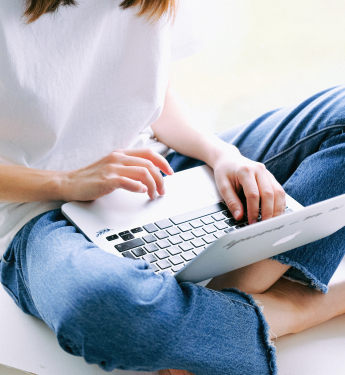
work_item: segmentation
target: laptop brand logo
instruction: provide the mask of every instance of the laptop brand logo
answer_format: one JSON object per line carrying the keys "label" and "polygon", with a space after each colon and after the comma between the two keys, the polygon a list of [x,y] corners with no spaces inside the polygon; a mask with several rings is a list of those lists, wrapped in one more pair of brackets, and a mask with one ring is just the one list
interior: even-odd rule
{"label": "laptop brand logo", "polygon": [[288,242],[293,239],[301,233],[302,233],[302,230],[299,231],[293,234],[283,238],[280,240],[274,243],[273,246],[274,247],[285,243]]}
{"label": "laptop brand logo", "polygon": [[98,237],[112,230],[113,229],[104,228],[106,229],[103,229],[99,231],[96,232],[96,237]]}

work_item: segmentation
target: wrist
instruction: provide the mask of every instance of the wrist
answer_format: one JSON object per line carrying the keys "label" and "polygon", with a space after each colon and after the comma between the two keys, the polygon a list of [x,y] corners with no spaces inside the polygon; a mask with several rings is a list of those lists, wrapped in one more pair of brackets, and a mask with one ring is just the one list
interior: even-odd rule
{"label": "wrist", "polygon": [[218,160],[219,160],[224,156],[231,157],[235,158],[241,154],[237,147],[234,146],[223,141],[216,136],[212,134],[212,136],[205,136],[204,156],[203,159],[213,170],[216,165]]}
{"label": "wrist", "polygon": [[56,200],[67,201],[65,202],[71,201],[70,192],[69,194],[70,188],[70,172],[66,172],[62,171],[63,172],[57,172],[53,181],[53,184],[52,191],[54,195]]}

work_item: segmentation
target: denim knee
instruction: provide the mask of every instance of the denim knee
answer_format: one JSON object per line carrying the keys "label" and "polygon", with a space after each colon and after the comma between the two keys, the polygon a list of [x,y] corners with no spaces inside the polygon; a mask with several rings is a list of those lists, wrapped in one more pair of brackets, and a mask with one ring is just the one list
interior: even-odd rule
{"label": "denim knee", "polygon": [[[156,276],[144,261],[126,261],[126,266],[111,275],[107,272],[100,272],[94,277],[81,280],[76,284],[68,286],[70,298],[67,302],[64,297],[63,308],[56,316],[54,327],[59,343],[63,349],[75,355],[83,356],[88,363],[96,363],[106,370],[117,369],[146,370],[147,356],[150,352],[150,366],[154,365],[154,357],[160,362],[168,350],[165,343],[170,341],[169,333],[175,332],[173,328],[178,322],[178,315],[171,306],[172,297],[168,291],[176,288],[176,281],[170,276]],[[164,332],[164,340],[157,339],[157,332]]]}

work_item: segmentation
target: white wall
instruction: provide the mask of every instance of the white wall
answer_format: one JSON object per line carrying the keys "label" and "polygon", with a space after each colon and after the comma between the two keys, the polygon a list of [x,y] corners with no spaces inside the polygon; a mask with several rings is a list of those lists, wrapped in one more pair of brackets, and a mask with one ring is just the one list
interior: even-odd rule
{"label": "white wall", "polygon": [[282,106],[293,104],[318,91],[345,82],[345,1],[338,0],[190,0],[193,4],[196,24],[203,35],[212,39],[205,51],[173,64],[172,83],[196,116],[198,126],[208,129],[219,130],[238,124],[259,115],[268,110]]}

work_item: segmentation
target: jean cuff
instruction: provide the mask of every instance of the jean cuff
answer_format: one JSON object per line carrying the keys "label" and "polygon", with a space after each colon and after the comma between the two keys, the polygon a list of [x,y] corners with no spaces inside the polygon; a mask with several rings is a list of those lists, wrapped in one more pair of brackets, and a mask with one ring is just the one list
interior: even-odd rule
{"label": "jean cuff", "polygon": [[294,282],[297,282],[309,286],[309,287],[320,291],[323,293],[327,293],[328,289],[327,285],[323,283],[316,277],[306,268],[297,262],[292,260],[288,257],[282,254],[280,254],[270,258],[279,262],[285,265],[289,265],[292,267],[282,276]]}
{"label": "jean cuff", "polygon": [[263,314],[263,310],[264,306],[259,306],[260,302],[255,300],[252,296],[245,293],[235,288],[227,288],[222,290],[222,292],[230,292],[236,294],[236,298],[231,298],[232,302],[238,302],[249,306],[255,309],[258,319],[259,328],[261,329],[263,342],[266,349],[266,355],[269,367],[271,371],[269,375],[277,375],[278,371],[276,353],[276,349],[270,335],[270,328]]}

